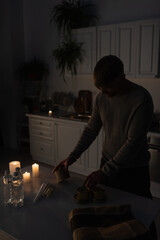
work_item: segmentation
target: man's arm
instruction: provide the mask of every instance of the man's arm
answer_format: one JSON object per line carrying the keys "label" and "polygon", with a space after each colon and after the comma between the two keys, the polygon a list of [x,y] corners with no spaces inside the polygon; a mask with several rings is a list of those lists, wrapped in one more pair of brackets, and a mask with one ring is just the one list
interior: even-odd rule
{"label": "man's arm", "polygon": [[99,112],[98,103],[98,99],[96,99],[92,113],[91,119],[89,121],[87,125],[83,131],[83,132],[78,143],[74,149],[69,156],[71,162],[74,161],[72,162],[76,161],[87,148],[89,148],[89,147],[95,139],[99,133],[100,130],[102,126],[102,121]]}
{"label": "man's arm", "polygon": [[91,118],[83,131],[81,136],[75,148],[74,149],[66,159],[62,161],[54,168],[53,172],[55,172],[58,168],[63,167],[68,168],[68,166],[72,165],[81,155],[92,143],[97,136],[102,126],[102,122],[100,116],[97,101],[97,99],[96,98],[93,109]]}

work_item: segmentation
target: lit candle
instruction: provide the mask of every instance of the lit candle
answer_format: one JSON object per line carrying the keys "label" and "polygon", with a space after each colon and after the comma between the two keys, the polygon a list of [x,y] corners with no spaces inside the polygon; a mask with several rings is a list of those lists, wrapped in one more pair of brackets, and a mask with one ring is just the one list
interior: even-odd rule
{"label": "lit candle", "polygon": [[12,176],[15,171],[15,168],[19,167],[20,168],[21,168],[20,163],[19,161],[13,161],[9,163],[9,167],[10,173]]}
{"label": "lit candle", "polygon": [[51,116],[52,116],[52,112],[53,111],[49,110],[48,115]]}
{"label": "lit candle", "polygon": [[23,179],[24,183],[26,183],[30,182],[31,178],[31,177],[29,172],[25,172],[23,175]]}
{"label": "lit candle", "polygon": [[39,165],[35,163],[32,165],[32,177],[38,177],[39,175]]}

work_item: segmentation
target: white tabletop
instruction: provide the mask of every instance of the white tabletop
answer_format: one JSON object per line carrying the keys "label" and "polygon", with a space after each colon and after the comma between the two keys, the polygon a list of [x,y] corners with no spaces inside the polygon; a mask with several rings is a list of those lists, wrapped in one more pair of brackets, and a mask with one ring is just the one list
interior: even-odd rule
{"label": "white tabletop", "polygon": [[[105,203],[101,204],[96,204],[94,203],[79,205],[75,202],[73,197],[77,188],[83,184],[84,178],[85,177],[72,173],[70,178],[66,182],[57,184],[55,177],[52,172],[52,168],[46,167],[40,165],[40,176],[34,179],[29,183],[24,184],[25,196],[25,203],[22,208],[4,207],[2,195],[3,193],[3,184],[1,179],[0,186],[0,228],[20,240],[51,240],[72,240],[72,235],[68,219],[69,212],[74,208],[81,207],[109,205],[126,204],[131,204],[133,215],[138,218],[148,227],[154,219],[156,215],[160,210],[160,204],[159,204],[153,200],[148,199],[131,194],[111,188],[105,187],[107,199]],[[55,188],[51,197],[47,199],[44,198],[33,204],[33,200],[41,184],[46,181],[53,184],[54,184]],[[31,167],[22,169],[22,172],[28,171],[31,172]]]}

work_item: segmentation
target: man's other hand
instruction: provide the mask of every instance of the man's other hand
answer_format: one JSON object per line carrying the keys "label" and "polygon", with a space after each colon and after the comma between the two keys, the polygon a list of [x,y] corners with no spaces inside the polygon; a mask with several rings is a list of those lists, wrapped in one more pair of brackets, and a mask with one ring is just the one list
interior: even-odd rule
{"label": "man's other hand", "polygon": [[87,188],[91,188],[97,185],[97,184],[101,184],[105,182],[106,180],[106,175],[100,170],[92,172],[88,177],[87,175],[87,177],[84,183],[84,184]]}

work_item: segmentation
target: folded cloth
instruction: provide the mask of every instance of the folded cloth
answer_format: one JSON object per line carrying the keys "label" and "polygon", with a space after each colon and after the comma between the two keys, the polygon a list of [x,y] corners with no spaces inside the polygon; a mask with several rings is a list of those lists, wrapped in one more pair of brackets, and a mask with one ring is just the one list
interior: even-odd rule
{"label": "folded cloth", "polygon": [[73,233],[73,239],[76,240],[151,240],[148,231],[144,225],[137,219],[134,219],[118,224],[108,227],[102,228],[101,226],[100,228],[94,227],[85,227],[77,228]]}
{"label": "folded cloth", "polygon": [[76,208],[72,210],[69,214],[69,220],[72,232],[76,229],[78,228],[85,227],[107,227],[116,224],[133,219],[132,210],[131,212],[131,207],[128,203],[124,205],[102,206],[95,207],[81,208]]}
{"label": "folded cloth", "polygon": [[69,221],[73,235],[73,240],[131,240],[151,240],[150,233],[149,231],[143,224],[140,220],[134,218],[131,209],[131,205],[127,204],[122,205],[102,206],[95,207],[81,208],[76,208],[69,212]]}

